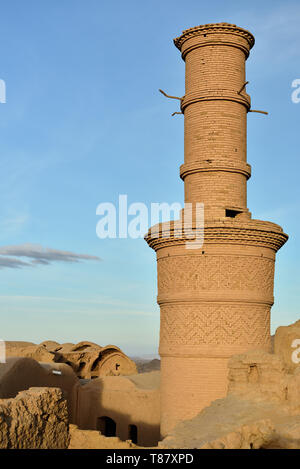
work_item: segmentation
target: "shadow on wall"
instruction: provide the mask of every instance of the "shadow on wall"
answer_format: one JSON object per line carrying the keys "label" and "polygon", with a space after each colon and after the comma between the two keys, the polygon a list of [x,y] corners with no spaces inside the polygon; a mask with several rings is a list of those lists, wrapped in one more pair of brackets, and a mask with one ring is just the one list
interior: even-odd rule
{"label": "shadow on wall", "polygon": [[67,364],[45,363],[41,363],[31,358],[9,357],[5,364],[0,364],[0,399],[14,398],[19,392],[36,387],[52,387],[61,389],[63,396],[67,401],[69,422],[74,424],[76,420],[77,404],[77,388],[80,388],[79,380],[71,368]]}
{"label": "shadow on wall", "polygon": [[97,419],[97,430],[101,432],[101,434],[107,437],[115,437],[116,435],[116,422],[112,419],[106,416]]}
{"label": "shadow on wall", "polygon": [[[107,437],[118,437],[117,430],[117,426],[115,421],[109,417],[105,416],[97,419],[97,430],[103,435]],[[138,426],[133,424],[129,424],[128,427],[128,436],[125,440],[131,440],[133,444],[138,444],[139,442],[138,432]],[[143,424],[141,424],[142,430],[143,431],[145,430]],[[120,415],[118,419],[119,421],[120,419]]]}
{"label": "shadow on wall", "polygon": [[78,391],[78,399],[77,424],[79,429],[84,430],[97,430],[106,437],[117,437],[124,441],[130,440],[135,444],[145,447],[150,447],[157,446],[160,436],[160,412],[159,389],[141,389],[126,377],[106,377],[95,380],[82,386]]}
{"label": "shadow on wall", "polygon": [[106,410],[106,412],[113,416],[113,418],[107,416],[97,417],[96,422],[96,427],[90,428],[88,430],[94,429],[98,430],[103,435],[107,437],[118,437],[121,441],[131,440],[134,444],[145,447],[156,447],[160,439],[160,430],[159,425],[153,425],[140,421],[134,423],[130,423],[132,418],[129,414],[125,414],[113,412],[110,412]]}
{"label": "shadow on wall", "polygon": [[111,376],[90,380],[85,384],[80,383],[73,370],[67,364],[49,363],[39,363],[31,358],[8,358],[6,364],[0,364],[0,398],[4,399],[13,398],[21,391],[34,387],[53,387],[61,389],[68,406],[68,417],[69,423],[73,423],[83,430],[97,430],[106,436],[116,436],[124,441],[129,440],[140,446],[156,446],[160,437],[160,415],[159,372],[146,373],[139,375],[133,375],[129,377],[117,376]]}

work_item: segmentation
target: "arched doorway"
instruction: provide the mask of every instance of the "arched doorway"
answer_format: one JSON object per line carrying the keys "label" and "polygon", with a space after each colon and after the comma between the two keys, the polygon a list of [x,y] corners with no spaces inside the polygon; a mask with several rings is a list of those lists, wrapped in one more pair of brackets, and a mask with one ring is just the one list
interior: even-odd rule
{"label": "arched doorway", "polygon": [[133,425],[129,425],[129,427],[128,438],[133,442],[131,443],[137,444],[138,440],[138,431],[137,426],[132,424]]}
{"label": "arched doorway", "polygon": [[116,424],[114,420],[106,416],[104,416],[97,419],[97,430],[101,432],[101,434],[107,437],[115,437],[116,435]]}

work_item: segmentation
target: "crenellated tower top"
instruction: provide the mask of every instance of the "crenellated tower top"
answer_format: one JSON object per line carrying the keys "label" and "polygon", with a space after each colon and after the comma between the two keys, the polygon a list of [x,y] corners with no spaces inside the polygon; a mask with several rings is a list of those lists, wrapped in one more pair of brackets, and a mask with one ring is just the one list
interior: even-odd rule
{"label": "crenellated tower top", "polygon": [[[254,36],[248,31],[233,24],[223,22],[221,23],[215,23],[196,26],[183,31],[181,36],[174,39],[174,44],[184,55],[186,54],[187,46],[186,42],[191,40],[190,45],[197,37],[197,46],[199,47],[210,42],[217,43],[220,35],[227,35],[228,44],[233,44],[237,47],[240,47],[248,57],[250,49],[254,46],[255,40]],[[223,37],[221,40],[224,45]],[[199,38],[203,39],[199,42]]]}

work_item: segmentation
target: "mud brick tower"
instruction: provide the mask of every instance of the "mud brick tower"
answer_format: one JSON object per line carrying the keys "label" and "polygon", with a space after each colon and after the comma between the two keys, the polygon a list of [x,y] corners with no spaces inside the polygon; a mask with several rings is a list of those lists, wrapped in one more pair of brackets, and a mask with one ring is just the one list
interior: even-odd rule
{"label": "mud brick tower", "polygon": [[[168,233],[165,222],[155,226],[160,235],[153,237],[150,230],[146,237],[148,244],[156,251],[158,270],[158,301],[161,313],[160,340],[161,370],[161,434],[165,437],[179,421],[191,418],[212,401],[225,395],[227,386],[227,361],[230,356],[254,348],[270,350],[270,310],[273,303],[273,291],[275,255],[288,238],[279,225],[252,219],[247,206],[247,181],[251,173],[251,168],[246,159],[246,137],[247,114],[251,110],[250,97],[245,91],[245,62],[254,43],[254,38],[250,32],[228,23],[218,23],[199,26],[183,31],[182,35],[174,40],[175,46],[180,50],[186,65],[186,86],[185,95],[181,100],[181,109],[184,115],[184,132],[185,148],[184,163],[179,170],[185,189],[185,201],[190,203],[203,202],[205,211],[204,230],[204,245],[199,249],[186,249],[186,236],[176,237],[176,226],[173,221]],[[198,229],[191,225],[191,231]]]}

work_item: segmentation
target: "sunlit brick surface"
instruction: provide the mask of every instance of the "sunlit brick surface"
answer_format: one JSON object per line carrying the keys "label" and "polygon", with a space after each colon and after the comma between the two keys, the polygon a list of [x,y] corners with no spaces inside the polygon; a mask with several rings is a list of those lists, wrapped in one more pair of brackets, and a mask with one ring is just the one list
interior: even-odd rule
{"label": "sunlit brick surface", "polygon": [[230,356],[255,348],[268,351],[270,347],[270,312],[273,301],[275,254],[286,241],[287,237],[279,226],[272,223],[253,220],[247,206],[247,181],[251,174],[251,168],[247,161],[246,135],[247,115],[251,105],[245,86],[245,63],[255,39],[249,32],[230,24],[222,23],[201,26],[184,31],[182,35],[174,41],[186,63],[186,84],[185,95],[181,101],[181,108],[184,115],[184,133],[185,147],[184,162],[179,171],[185,186],[185,202],[203,202],[205,211],[204,244],[200,249],[190,250],[186,248],[186,237],[177,238],[172,231],[166,236],[166,224],[159,225],[161,236],[153,240],[149,232],[145,239],[156,252],[158,265],[158,302],[161,312],[160,343],[161,367],[161,435],[166,436],[179,421],[193,417],[212,401],[225,395],[227,386],[227,361]]}

